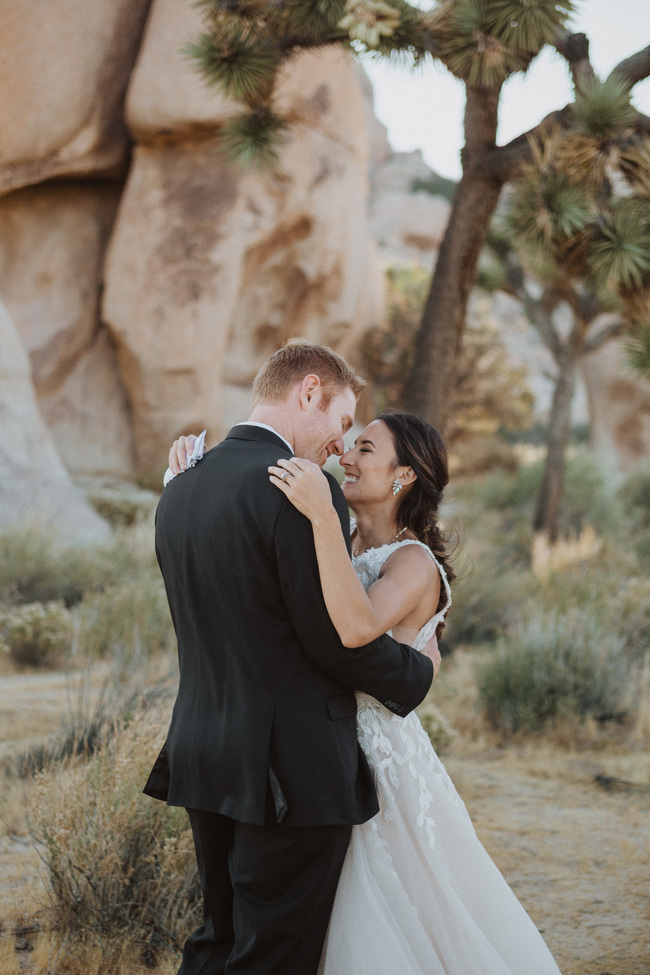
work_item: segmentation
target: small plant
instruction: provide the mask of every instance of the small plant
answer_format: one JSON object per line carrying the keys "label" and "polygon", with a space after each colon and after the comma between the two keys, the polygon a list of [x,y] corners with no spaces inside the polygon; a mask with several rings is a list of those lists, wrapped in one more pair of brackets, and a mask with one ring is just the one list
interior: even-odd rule
{"label": "small plant", "polygon": [[0,615],[0,649],[9,654],[15,663],[21,666],[30,666],[37,667],[58,662],[70,645],[73,631],[71,612],[65,608],[62,600],[44,603],[37,602],[10,608]]}
{"label": "small plant", "polygon": [[418,711],[418,715],[424,729],[429,737],[432,745],[439,755],[449,748],[456,736],[456,732],[451,726],[443,715],[431,702],[422,705]]}
{"label": "small plant", "polygon": [[184,810],[173,810],[142,795],[141,788],[160,742],[162,722],[142,708],[128,725],[123,724],[102,750],[87,760],[71,760],[64,769],[56,765],[37,776],[32,803],[31,828],[47,870],[52,898],[52,924],[67,940],[67,952],[77,960],[101,946],[107,971],[119,970],[119,964],[127,957],[153,966],[160,955],[177,950],[187,936],[202,920],[201,898],[195,863],[191,831]]}
{"label": "small plant", "polygon": [[158,652],[169,650],[174,646],[174,633],[165,594],[163,580],[156,568],[152,571],[141,571],[125,584],[109,586],[103,592],[88,592],[76,610],[78,622],[77,641],[77,650],[85,656],[95,658],[118,657],[125,659],[144,658]]}
{"label": "small plant", "polygon": [[494,727],[510,733],[540,731],[564,718],[620,719],[626,712],[626,689],[629,667],[623,652],[624,640],[611,634],[590,606],[560,615],[535,613],[518,625],[511,627],[507,635],[498,642],[494,653],[479,671],[478,684],[481,705]]}

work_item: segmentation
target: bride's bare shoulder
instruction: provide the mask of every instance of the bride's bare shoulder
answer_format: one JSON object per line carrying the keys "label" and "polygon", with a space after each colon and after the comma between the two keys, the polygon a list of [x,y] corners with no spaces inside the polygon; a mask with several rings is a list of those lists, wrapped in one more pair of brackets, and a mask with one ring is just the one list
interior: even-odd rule
{"label": "bride's bare shoulder", "polygon": [[380,572],[380,577],[385,575],[399,572],[402,575],[407,574],[422,580],[433,580],[439,577],[438,569],[428,549],[421,544],[402,544],[392,552],[386,560]]}

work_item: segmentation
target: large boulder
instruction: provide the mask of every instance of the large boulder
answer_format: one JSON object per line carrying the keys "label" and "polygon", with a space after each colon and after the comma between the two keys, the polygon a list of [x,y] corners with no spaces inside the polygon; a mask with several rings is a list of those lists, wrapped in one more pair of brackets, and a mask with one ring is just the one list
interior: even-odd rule
{"label": "large boulder", "polygon": [[297,117],[275,169],[244,175],[218,155],[214,133],[234,109],[224,97],[207,88],[178,49],[201,28],[198,11],[172,0],[155,0],[127,99],[127,119],[138,144],[107,259],[104,317],[118,346],[120,367],[132,407],[139,470],[154,471],[165,459],[170,440],[181,431],[208,426],[212,440],[249,412],[251,381],[265,357],[291,335],[302,335],[349,352],[365,328],[381,320],[383,292],[377,256],[367,229],[367,150],[365,105],[351,60],[336,50],[298,57],[282,80],[280,99]]}
{"label": "large boulder", "polygon": [[110,535],[108,524],[96,514],[71,480],[60,459],[38,409],[32,385],[29,360],[23,348],[14,325],[4,305],[0,302],[0,345],[2,352],[0,359],[0,528],[19,529],[34,525],[41,526],[67,545],[85,544],[106,540]]}
{"label": "large boulder", "polygon": [[130,141],[123,119],[124,96],[151,0],[57,0],[53,2],[27,3],[23,0],[4,0],[0,7],[0,132],[0,193],[56,176],[105,173],[124,166]]}
{"label": "large boulder", "polygon": [[71,471],[77,474],[129,474],[134,468],[133,446],[126,394],[117,369],[115,349],[98,317],[105,248],[119,202],[120,186],[111,183],[47,184],[14,192],[0,200],[0,290],[31,362],[31,373],[42,414],[59,451]]}
{"label": "large boulder", "polygon": [[611,342],[595,352],[584,357],[582,368],[589,401],[591,428],[590,439],[609,478],[616,481],[620,474],[641,461],[647,461],[650,456],[650,383],[639,379],[624,363],[624,341]]}

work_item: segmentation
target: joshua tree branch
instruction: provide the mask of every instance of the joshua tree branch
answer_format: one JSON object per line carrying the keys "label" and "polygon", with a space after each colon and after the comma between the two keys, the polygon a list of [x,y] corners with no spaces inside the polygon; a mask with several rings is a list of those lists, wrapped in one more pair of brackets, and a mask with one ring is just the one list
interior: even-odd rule
{"label": "joshua tree branch", "polygon": [[575,34],[565,33],[558,36],[554,45],[557,51],[567,60],[572,76],[575,89],[580,90],[586,82],[592,81],[595,77],[589,56],[589,41],[585,34],[581,33]]}
{"label": "joshua tree branch", "polygon": [[612,73],[621,76],[632,86],[650,76],[650,44],[646,47],[621,62],[613,69]]}
{"label": "joshua tree branch", "polygon": [[585,339],[583,347],[583,351],[587,353],[595,351],[607,342],[614,338],[618,337],[630,328],[629,322],[619,320],[610,323],[602,327],[599,331]]}

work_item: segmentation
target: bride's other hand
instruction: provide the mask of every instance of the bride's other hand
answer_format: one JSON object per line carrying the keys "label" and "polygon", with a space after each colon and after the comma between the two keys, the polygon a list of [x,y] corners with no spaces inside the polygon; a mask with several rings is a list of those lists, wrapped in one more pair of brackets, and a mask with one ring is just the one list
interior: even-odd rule
{"label": "bride's other hand", "polygon": [[305,459],[295,457],[291,459],[280,458],[277,465],[268,468],[271,482],[282,491],[296,508],[314,523],[321,519],[331,517],[332,513],[336,514],[332,501],[330,487],[326,477],[317,465]]}
{"label": "bride's other hand", "polygon": [[193,452],[196,436],[191,434],[186,436],[182,436],[174,441],[169,453],[169,467],[173,474],[177,475],[182,471],[186,470],[188,466],[190,457]]}

